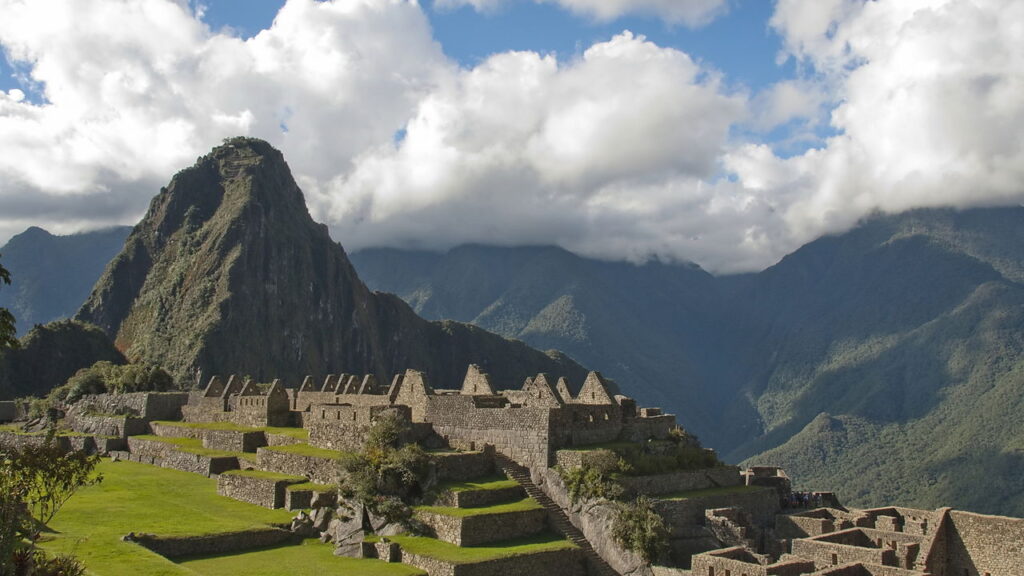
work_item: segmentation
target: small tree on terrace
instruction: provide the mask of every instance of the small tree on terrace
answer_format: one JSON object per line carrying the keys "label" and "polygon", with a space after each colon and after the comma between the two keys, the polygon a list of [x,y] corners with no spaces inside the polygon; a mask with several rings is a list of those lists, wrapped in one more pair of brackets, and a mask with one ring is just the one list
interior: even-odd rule
{"label": "small tree on terrace", "polygon": [[[18,347],[19,343],[16,337],[15,319],[8,309],[4,308],[0,308],[0,349],[9,347],[14,348]],[[11,284],[9,272],[0,264],[0,284]]]}
{"label": "small tree on terrace", "polygon": [[51,431],[44,444],[19,447],[0,444],[0,576],[31,574],[39,576],[54,575],[72,576],[83,573],[81,566],[71,557],[48,558],[34,546],[40,527],[50,522],[65,502],[80,488],[101,482],[102,477],[94,471],[99,458],[78,451],[66,453],[55,444]]}
{"label": "small tree on terrace", "polygon": [[410,504],[423,495],[430,463],[429,457],[419,445],[412,443],[400,446],[400,438],[409,425],[404,419],[391,411],[379,416],[368,434],[362,454],[345,454],[340,463],[344,488],[359,502],[372,512],[382,516],[390,522],[407,522],[411,517]]}

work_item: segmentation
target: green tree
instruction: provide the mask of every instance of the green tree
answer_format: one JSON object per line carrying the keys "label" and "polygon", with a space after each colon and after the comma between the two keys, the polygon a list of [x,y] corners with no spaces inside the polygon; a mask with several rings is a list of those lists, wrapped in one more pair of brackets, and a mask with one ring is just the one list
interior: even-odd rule
{"label": "green tree", "polygon": [[343,489],[372,512],[382,516],[390,522],[408,523],[412,516],[411,504],[424,495],[431,459],[420,446],[414,443],[402,444],[401,439],[408,429],[408,422],[393,412],[388,412],[379,416],[367,436],[363,451],[358,454],[346,454],[340,461]]}
{"label": "green tree", "polygon": [[47,558],[35,545],[40,528],[50,521],[60,508],[78,489],[100,482],[103,477],[94,471],[99,458],[78,451],[65,453],[55,442],[51,434],[42,445],[28,445],[21,447],[0,444],[0,576],[13,576],[25,574],[74,576],[85,572],[75,559],[68,557]]}
{"label": "green tree", "polygon": [[654,509],[651,500],[645,496],[641,496],[631,503],[617,503],[618,510],[612,524],[612,536],[624,547],[638,554],[647,562],[652,562],[658,559],[668,548],[668,531],[662,518]]}
{"label": "green tree", "polygon": [[[16,337],[15,318],[6,308],[0,308],[0,348],[14,348],[18,347],[19,343]],[[0,284],[11,284],[9,272],[0,264]]]}

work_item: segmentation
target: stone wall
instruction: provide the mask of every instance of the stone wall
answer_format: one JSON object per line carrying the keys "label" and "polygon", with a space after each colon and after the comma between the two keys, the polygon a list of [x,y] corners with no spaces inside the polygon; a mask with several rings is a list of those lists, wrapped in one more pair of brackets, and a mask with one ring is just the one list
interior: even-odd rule
{"label": "stone wall", "polygon": [[785,539],[790,539],[811,537],[833,532],[837,529],[835,520],[826,518],[798,516],[799,515],[778,515],[776,518],[775,531],[777,537]]}
{"label": "stone wall", "polygon": [[615,509],[612,503],[604,501],[581,502],[573,505],[569,498],[567,488],[555,469],[546,468],[532,471],[534,482],[558,505],[565,511],[571,523],[583,533],[598,555],[620,574],[628,574],[632,576],[652,576],[651,567],[636,554],[624,548],[613,539],[609,528],[615,518]]}
{"label": "stone wall", "polygon": [[894,550],[878,548],[871,542],[857,529],[849,530],[807,539],[800,539],[792,541],[792,554],[813,561],[819,570],[832,566],[837,566],[850,563],[861,563],[896,566],[896,554]]}
{"label": "stone wall", "polygon": [[334,459],[308,456],[271,450],[265,447],[261,447],[257,451],[260,467],[266,470],[284,474],[307,477],[314,482],[324,484],[336,484],[338,473],[338,461]]}
{"label": "stone wall", "polygon": [[722,466],[695,471],[679,471],[662,474],[645,476],[628,476],[617,479],[629,495],[641,494],[652,495],[659,495],[717,487],[737,486],[742,485],[743,479],[737,466]]}
{"label": "stone wall", "polygon": [[[18,448],[22,448],[26,446],[40,446],[46,443],[46,434],[35,434],[31,435],[25,434],[16,434],[12,432],[0,431],[0,443]],[[69,438],[59,436],[54,438],[54,441],[61,450],[68,451],[72,449],[71,443]]]}
{"label": "stone wall", "polygon": [[245,432],[229,430],[206,430],[202,435],[203,447],[209,449],[233,452],[255,452],[260,447],[267,445],[267,441],[263,432]]}
{"label": "stone wall", "polygon": [[435,503],[435,505],[462,508],[469,508],[489,506],[523,498],[526,496],[522,486],[518,486],[494,490],[481,490],[447,491],[439,495]]}
{"label": "stone wall", "polygon": [[699,496],[677,500],[655,500],[654,505],[655,509],[673,529],[673,535],[682,535],[681,531],[688,526],[704,524],[705,510],[728,507],[738,507],[749,513],[755,525],[770,525],[780,508],[776,491],[767,487],[739,493]]}
{"label": "stone wall", "polygon": [[188,402],[189,392],[137,392],[136,393],[114,394],[110,393],[85,396],[75,404],[75,411],[81,414],[92,413],[103,415],[128,415],[137,417],[147,420],[179,420],[182,416],[182,407]]}
{"label": "stone wall", "polygon": [[238,532],[186,537],[161,537],[149,535],[137,535],[134,540],[143,546],[167,558],[176,559],[191,556],[226,554],[296,542],[297,538],[290,531],[274,528],[265,528]]}
{"label": "stone wall", "polygon": [[416,515],[434,530],[436,537],[440,540],[461,546],[474,546],[529,536],[543,531],[546,525],[547,512],[542,509],[494,514],[485,514],[470,516],[452,516],[425,511],[417,511]]}
{"label": "stone wall", "polygon": [[586,576],[585,558],[579,549],[570,549],[537,553],[525,556],[516,556],[471,564],[455,564],[402,551],[402,562],[426,571],[432,576],[510,576],[514,575],[547,576]]}
{"label": "stone wall", "polygon": [[74,430],[79,432],[107,436],[123,437],[148,433],[147,421],[141,417],[123,416],[91,415],[69,412],[65,419],[65,423]]}
{"label": "stone wall", "polygon": [[200,474],[208,476],[239,468],[238,458],[232,456],[214,457],[179,451],[174,445],[154,440],[143,439],[136,437],[128,437],[128,446],[133,457],[148,458],[151,463],[167,468],[171,468]]}
{"label": "stone wall", "polygon": [[620,439],[637,442],[643,442],[650,438],[655,438],[662,439],[668,437],[669,431],[677,425],[676,419],[674,415],[660,415],[640,418],[626,418],[623,422],[623,426]]}
{"label": "stone wall", "polygon": [[285,507],[285,494],[287,486],[306,482],[305,478],[300,477],[284,478],[271,478],[247,475],[243,473],[226,472],[219,476],[217,491],[219,495],[273,509]]}
{"label": "stone wall", "polygon": [[9,422],[15,420],[17,414],[16,403],[13,401],[2,401],[0,404],[0,422]]}
{"label": "stone wall", "polygon": [[431,454],[436,470],[436,475],[438,480],[464,481],[473,480],[493,474],[494,466],[493,451],[488,447],[481,451],[456,453],[439,453]]}
{"label": "stone wall", "polygon": [[983,576],[987,574],[994,576],[1020,574],[1024,565],[1024,519],[985,515],[959,511],[950,511],[945,525],[946,557],[945,576]]}
{"label": "stone wall", "polygon": [[462,395],[445,396],[428,396],[424,408],[425,420],[432,423],[436,433],[454,446],[463,448],[480,449],[486,444],[493,445],[497,451],[528,467],[547,467],[550,450],[549,440],[550,436],[551,408],[477,408],[474,403],[474,397]]}
{"label": "stone wall", "polygon": [[567,404],[552,411],[551,424],[551,433],[552,445],[556,447],[586,445],[611,442],[619,439],[623,428],[623,421],[620,407],[616,405]]}

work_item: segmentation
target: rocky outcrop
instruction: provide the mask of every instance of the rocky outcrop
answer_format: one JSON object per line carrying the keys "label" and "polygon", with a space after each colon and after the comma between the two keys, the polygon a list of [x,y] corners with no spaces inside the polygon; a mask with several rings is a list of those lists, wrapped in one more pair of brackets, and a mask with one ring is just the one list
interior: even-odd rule
{"label": "rocky outcrop", "polygon": [[331,240],[326,227],[311,220],[302,195],[280,153],[263,141],[236,137],[180,172],[153,200],[147,214],[129,235],[123,251],[113,260],[76,317],[98,325],[130,359],[159,363],[182,381],[195,381],[198,374],[246,373],[264,381],[275,377],[297,383],[304,375],[349,372],[373,374],[386,383],[394,373],[410,368],[426,371],[440,386],[461,381],[468,363],[480,364],[499,384],[518,385],[527,375],[545,372],[581,380],[585,371],[565,356],[541,353],[522,344],[461,323],[424,321],[396,296],[372,292],[360,281],[341,246]]}

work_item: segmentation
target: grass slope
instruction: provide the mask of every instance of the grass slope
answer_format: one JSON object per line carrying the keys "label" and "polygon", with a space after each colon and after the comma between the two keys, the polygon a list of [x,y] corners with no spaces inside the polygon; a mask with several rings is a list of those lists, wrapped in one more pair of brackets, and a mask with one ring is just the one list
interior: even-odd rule
{"label": "grass slope", "polygon": [[479,562],[501,558],[554,550],[573,549],[576,545],[560,536],[552,534],[540,534],[530,537],[483,546],[461,547],[432,538],[401,535],[389,537],[392,541],[396,542],[405,550],[411,553],[434,558],[457,564],[463,564]]}
{"label": "grass slope", "polygon": [[241,554],[198,557],[180,561],[180,565],[205,576],[234,576],[242,573],[248,576],[321,576],[328,574],[371,576],[426,576],[426,572],[410,566],[386,563],[381,561],[346,558],[333,556],[334,546],[322,543],[315,539],[308,539],[299,546],[278,547]]}
{"label": "grass slope", "polygon": [[407,576],[423,572],[379,561],[339,558],[332,556],[332,547],[308,542],[301,546],[285,546],[241,554],[191,559],[177,564],[136,544],[121,541],[121,537],[130,532],[175,536],[201,535],[237,531],[289,522],[294,513],[284,510],[271,510],[216,495],[216,481],[194,474],[136,463],[103,461],[98,468],[105,478],[101,484],[82,490],[66,503],[50,525],[57,533],[42,546],[48,551],[76,554],[94,576],[180,576],[242,574],[257,576],[277,576],[329,574],[364,574],[372,576]]}

